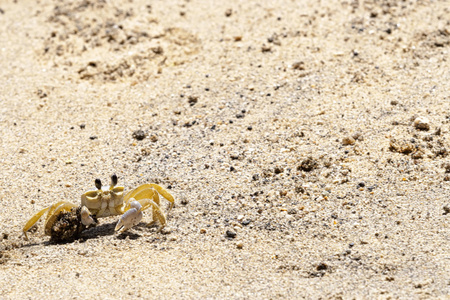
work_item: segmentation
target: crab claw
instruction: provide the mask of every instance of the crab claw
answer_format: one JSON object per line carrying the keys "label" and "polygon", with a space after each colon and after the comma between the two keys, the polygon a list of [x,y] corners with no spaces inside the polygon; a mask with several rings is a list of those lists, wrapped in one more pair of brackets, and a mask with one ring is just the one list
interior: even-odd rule
{"label": "crab claw", "polygon": [[120,219],[117,224],[115,228],[115,231],[119,231],[119,233],[121,233],[129,229],[138,224],[141,220],[143,215],[141,211],[142,206],[141,205],[138,201],[132,201],[130,204],[130,209],[125,212]]}
{"label": "crab claw", "polygon": [[90,212],[86,206],[82,206],[80,214],[81,214],[81,221],[83,225],[88,226],[95,223],[94,219],[91,217]]}

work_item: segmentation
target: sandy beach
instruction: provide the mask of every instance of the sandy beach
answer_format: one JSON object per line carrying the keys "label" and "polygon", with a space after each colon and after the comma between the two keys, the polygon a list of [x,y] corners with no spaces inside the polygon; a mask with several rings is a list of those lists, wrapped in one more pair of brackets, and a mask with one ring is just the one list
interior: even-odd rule
{"label": "sandy beach", "polygon": [[[104,1],[0,0],[0,299],[409,299],[450,299],[450,1],[219,1],[177,0],[159,1],[127,0]],[[26,222],[38,211],[62,200],[80,205],[80,195],[95,188],[94,179],[107,183],[113,173],[127,191],[146,183],[160,184],[175,197],[175,206],[167,217],[167,226],[158,233],[158,226],[146,226],[152,219],[151,209],[145,211],[142,222],[120,235],[113,230],[120,216],[100,218],[98,226],[84,230],[79,240],[55,244],[44,233],[43,219],[30,229],[27,241],[21,232]],[[162,200],[161,209],[166,212],[170,202]]]}

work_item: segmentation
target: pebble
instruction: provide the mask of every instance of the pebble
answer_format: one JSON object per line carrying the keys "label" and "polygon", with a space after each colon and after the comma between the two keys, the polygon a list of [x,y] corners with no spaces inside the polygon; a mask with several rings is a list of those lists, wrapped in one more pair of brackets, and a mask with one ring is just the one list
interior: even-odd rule
{"label": "pebble", "polygon": [[133,132],[132,137],[137,140],[143,140],[146,136],[145,132],[142,130],[137,130]]}
{"label": "pebble", "polygon": [[249,225],[251,222],[251,221],[252,220],[248,219],[241,222],[241,224],[245,226]]}
{"label": "pebble", "polygon": [[198,101],[198,98],[200,97],[196,96],[192,96],[192,95],[188,97],[188,102],[190,106],[194,106]]}
{"label": "pebble", "polygon": [[236,243],[236,247],[239,249],[242,249],[244,245],[243,246],[243,242],[240,241]]}
{"label": "pebble", "polygon": [[207,231],[205,228],[201,228],[200,231],[201,234],[205,234]]}
{"label": "pebble", "polygon": [[414,123],[413,124],[416,129],[421,130],[428,131],[430,128],[430,122],[428,118],[424,117],[417,117],[414,121]]}
{"label": "pebble", "polygon": [[450,214],[450,205],[447,205],[443,207],[444,211],[443,215],[445,215]]}
{"label": "pebble", "polygon": [[344,137],[342,141],[342,144],[345,145],[354,145],[355,143],[355,139],[353,137],[349,136],[348,137]]}
{"label": "pebble", "polygon": [[237,233],[231,230],[227,230],[226,233],[226,237],[231,238],[235,238],[237,234],[235,234]]}
{"label": "pebble", "polygon": [[150,139],[152,142],[157,142],[158,141],[158,137],[156,135],[152,135],[151,134]]}
{"label": "pebble", "polygon": [[309,172],[318,167],[318,163],[314,158],[310,157],[304,159],[301,163],[297,168],[299,170],[306,171],[304,172]]}

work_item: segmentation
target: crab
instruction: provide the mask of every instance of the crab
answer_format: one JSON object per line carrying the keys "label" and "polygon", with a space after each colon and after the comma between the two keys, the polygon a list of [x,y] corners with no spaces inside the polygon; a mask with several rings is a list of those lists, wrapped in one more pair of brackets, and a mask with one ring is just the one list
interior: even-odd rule
{"label": "crab", "polygon": [[136,225],[140,222],[143,216],[143,211],[151,207],[153,220],[146,226],[150,226],[159,221],[160,227],[158,232],[162,230],[166,224],[166,217],[160,206],[160,195],[170,202],[168,213],[174,207],[174,198],[169,192],[157,184],[151,183],[144,184],[130,191],[124,195],[124,187],[117,186],[118,177],[112,174],[110,186],[103,186],[99,178],[95,180],[95,189],[82,194],[81,199],[81,207],[66,201],[60,201],[48,207],[43,209],[30,218],[23,228],[24,236],[28,241],[27,232],[46,212],[47,214],[44,225],[44,233],[57,241],[61,241],[73,239],[79,236],[82,230],[96,223],[96,219],[99,218],[117,215],[122,215],[115,227],[115,231],[122,233]]}

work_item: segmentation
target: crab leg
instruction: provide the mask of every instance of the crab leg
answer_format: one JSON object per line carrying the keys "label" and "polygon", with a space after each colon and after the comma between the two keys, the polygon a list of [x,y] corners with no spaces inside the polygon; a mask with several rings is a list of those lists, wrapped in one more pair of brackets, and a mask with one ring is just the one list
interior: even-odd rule
{"label": "crab leg", "polygon": [[26,233],[42,216],[48,211],[46,222],[47,223],[50,217],[53,213],[56,208],[62,204],[66,203],[68,203],[64,201],[60,201],[48,207],[43,209],[37,213],[31,218],[29,220],[25,225],[23,229],[24,237],[25,235],[26,240],[28,240],[27,234]]}
{"label": "crab leg", "polygon": [[160,186],[156,184],[151,183],[147,183],[142,185],[131,191],[126,194],[124,198],[125,201],[130,198],[133,198],[138,199],[137,194],[138,194],[143,191],[153,190],[154,189],[155,190],[171,203],[169,209],[169,211],[173,208],[175,201],[172,195],[166,190]]}
{"label": "crab leg", "polygon": [[166,218],[163,212],[160,207],[157,203],[159,203],[159,197],[157,193],[155,193],[153,199],[153,200],[148,198],[140,199],[138,201],[142,206],[141,212],[142,211],[150,207],[152,207],[153,215],[153,221],[147,224],[148,227],[152,225],[156,222],[156,218],[158,220],[161,226],[158,230],[158,232],[162,230],[166,225]]}
{"label": "crab leg", "polygon": [[[120,219],[117,224],[115,228],[116,231],[120,229],[119,233],[121,233],[128,229],[129,229],[138,224],[142,218],[142,211],[150,207],[154,208],[153,209],[153,221],[146,226],[152,225],[157,219],[161,225],[158,232],[164,228],[166,224],[166,217],[157,203],[151,199],[147,198],[136,200],[134,198],[130,198],[131,202],[126,204],[125,209],[124,207],[125,212]],[[159,196],[155,192],[154,195]]]}
{"label": "crab leg", "polygon": [[43,209],[37,213],[31,218],[29,220],[25,225],[23,228],[23,233],[25,237],[26,240],[28,240],[27,233],[28,230],[41,218],[44,213],[48,211],[50,207],[48,207]]}

